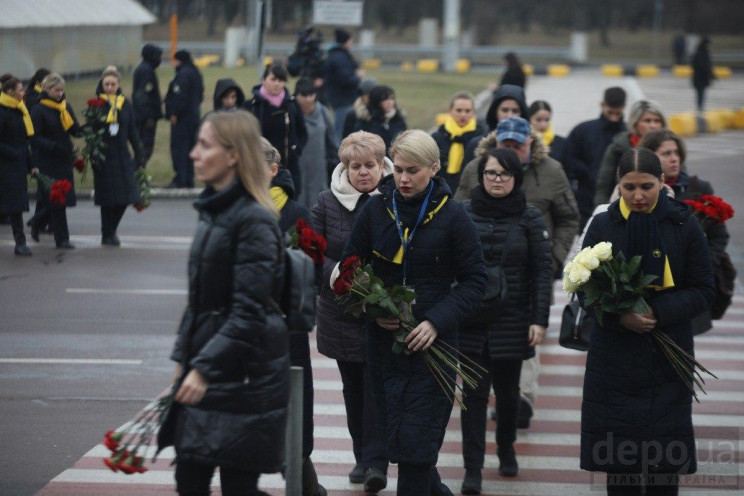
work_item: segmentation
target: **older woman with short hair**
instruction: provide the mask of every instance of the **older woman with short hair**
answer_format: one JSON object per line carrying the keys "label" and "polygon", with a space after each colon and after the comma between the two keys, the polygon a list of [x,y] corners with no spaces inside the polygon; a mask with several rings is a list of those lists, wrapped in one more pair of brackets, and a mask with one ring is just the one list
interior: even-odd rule
{"label": "older woman with short hair", "polygon": [[331,189],[320,193],[312,210],[312,219],[315,230],[324,236],[328,243],[317,312],[317,339],[318,351],[324,355],[336,360],[342,380],[349,432],[351,436],[356,465],[349,475],[350,483],[365,483],[365,491],[374,493],[385,487],[388,464],[381,437],[377,431],[376,420],[364,351],[364,322],[347,313],[336,303],[330,282],[331,272],[338,261],[361,210],[370,198],[380,194],[376,187],[382,178],[392,173],[392,163],[385,155],[385,144],[380,136],[362,131],[351,134],[342,141],[339,151],[340,162],[332,173]]}
{"label": "older woman with short hair", "polygon": [[[461,321],[473,311],[482,297],[486,281],[484,262],[477,232],[464,207],[450,198],[452,194],[444,178],[436,175],[440,166],[440,152],[433,138],[421,130],[408,130],[399,135],[389,149],[393,160],[393,174],[381,180],[379,187],[380,194],[369,199],[360,213],[340,260],[354,255],[370,264],[385,286],[402,285],[415,289],[416,295],[412,313],[419,323],[406,337],[406,345],[411,354],[393,352],[394,333],[400,326],[398,319],[380,318],[366,322],[365,337],[366,355],[378,418],[389,461],[398,464],[397,495],[449,495],[453,494],[442,482],[435,466],[450,416],[453,404],[441,389],[433,373],[426,365],[423,354],[438,339],[454,348],[458,348],[458,329]],[[454,371],[444,370],[449,379],[454,380]]]}

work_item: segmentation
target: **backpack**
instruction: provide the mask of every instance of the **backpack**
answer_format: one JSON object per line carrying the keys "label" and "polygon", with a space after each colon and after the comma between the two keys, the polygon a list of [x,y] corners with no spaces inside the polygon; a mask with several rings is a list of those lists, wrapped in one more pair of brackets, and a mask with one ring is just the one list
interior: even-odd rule
{"label": "backpack", "polygon": [[283,289],[279,306],[284,316],[289,332],[311,332],[315,324],[317,293],[315,277],[315,262],[299,248],[285,248],[285,273]]}
{"label": "backpack", "polygon": [[718,265],[714,267],[715,297],[710,310],[712,320],[719,320],[724,316],[725,312],[732,302],[735,282],[737,272],[728,253],[724,251],[721,257]]}

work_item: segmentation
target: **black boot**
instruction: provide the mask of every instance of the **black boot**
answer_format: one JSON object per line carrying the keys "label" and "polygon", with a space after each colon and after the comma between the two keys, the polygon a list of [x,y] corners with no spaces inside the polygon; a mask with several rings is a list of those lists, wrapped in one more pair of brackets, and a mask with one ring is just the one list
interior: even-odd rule
{"label": "black boot", "polygon": [[466,473],[462,484],[461,491],[462,495],[480,495],[482,488],[482,477],[480,469],[466,469]]}
{"label": "black boot", "polygon": [[499,473],[503,476],[511,477],[512,476],[516,476],[518,472],[518,465],[513,445],[510,444],[506,446],[497,448],[497,454],[500,460]]}
{"label": "black boot", "polygon": [[353,469],[349,474],[349,479],[350,483],[355,484],[360,484],[364,482],[365,470],[362,464],[357,463]]}
{"label": "black boot", "polygon": [[302,496],[327,496],[327,491],[323,486],[319,484],[317,476],[312,460],[308,456],[308,458],[303,459],[302,474]]}

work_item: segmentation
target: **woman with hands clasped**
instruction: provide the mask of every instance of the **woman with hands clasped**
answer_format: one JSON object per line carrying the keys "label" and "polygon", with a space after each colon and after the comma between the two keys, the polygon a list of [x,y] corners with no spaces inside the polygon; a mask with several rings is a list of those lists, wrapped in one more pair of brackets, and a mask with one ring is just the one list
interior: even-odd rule
{"label": "woman with hands clasped", "polygon": [[610,205],[608,211],[595,216],[584,238],[583,247],[593,246],[600,242],[611,242],[614,256],[621,251],[627,260],[636,255],[642,256],[641,267],[645,275],[657,275],[647,299],[652,311],[648,314],[626,312],[618,318],[616,314],[605,314],[601,325],[597,323],[591,336],[584,382],[581,427],[581,468],[585,470],[607,472],[607,495],[645,494],[650,495],[676,495],[678,491],[677,475],[696,472],[696,451],[692,420],[691,391],[679,378],[666,357],[647,333],[653,329],[663,332],[685,351],[694,355],[691,319],[709,308],[714,296],[713,276],[705,237],[698,223],[691,215],[686,205],[670,198],[663,192],[664,176],[659,158],[647,148],[636,148],[624,152],[618,167],[620,199]]}
{"label": "woman with hands clasped", "polygon": [[[496,439],[500,475],[517,476],[518,466],[513,444],[516,439],[518,414],[520,403],[520,377],[523,361],[535,356],[535,347],[543,342],[549,318],[552,287],[552,254],[549,236],[540,210],[527,203],[522,187],[524,171],[516,154],[512,149],[493,149],[481,157],[478,163],[478,185],[472,189],[470,201],[466,203],[466,208],[477,228],[483,250],[488,278],[486,297],[478,310],[465,321],[460,337],[461,352],[490,372],[474,389],[466,389],[461,416],[463,455],[466,472],[462,487],[462,494],[481,494],[481,471],[484,463],[487,403],[491,384],[496,397]],[[488,297],[504,289],[501,297]]]}
{"label": "woman with hands clasped", "polygon": [[269,172],[261,153],[260,131],[256,119],[248,113],[240,111],[235,113],[220,112],[209,115],[201,125],[196,146],[191,151],[196,177],[207,186],[194,204],[200,216],[189,259],[189,297],[171,358],[177,363],[174,385],[174,402],[158,434],[158,449],[173,445],[176,453],[175,477],[179,496],[208,496],[214,471],[219,467],[222,494],[226,496],[266,495],[256,488],[260,473],[278,472],[284,468],[284,445],[289,386],[288,332],[278,303],[284,278],[284,243],[277,224],[278,213],[269,193]]}
{"label": "woman with hands clasped", "polygon": [[415,289],[416,297],[412,310],[419,324],[407,335],[406,342],[411,354],[393,354],[394,331],[399,327],[399,320],[380,318],[366,324],[366,354],[381,434],[385,442],[389,462],[398,463],[397,495],[452,495],[451,491],[442,483],[435,466],[453,405],[440,388],[421,353],[439,339],[453,347],[458,347],[458,329],[461,321],[474,309],[481,298],[486,279],[481,249],[476,230],[463,206],[451,200],[451,192],[444,179],[436,175],[440,165],[440,153],[435,141],[423,130],[410,130],[398,135],[389,150],[394,163],[393,174],[382,179],[378,187],[381,194],[370,198],[360,213],[341,259],[354,255],[371,264],[375,274],[382,279],[385,286],[402,285]]}

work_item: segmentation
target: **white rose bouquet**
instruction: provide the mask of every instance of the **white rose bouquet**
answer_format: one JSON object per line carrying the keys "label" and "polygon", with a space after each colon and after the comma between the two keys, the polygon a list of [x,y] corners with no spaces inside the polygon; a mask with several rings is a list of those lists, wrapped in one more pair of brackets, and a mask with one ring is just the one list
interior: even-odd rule
{"label": "white rose bouquet", "polygon": [[[649,291],[648,287],[657,277],[652,275],[644,275],[641,269],[641,255],[634,256],[627,262],[621,251],[613,256],[611,242],[600,242],[594,246],[584,248],[564,267],[563,290],[569,293],[582,292],[585,297],[583,304],[592,311],[601,326],[606,313],[619,315],[631,311],[643,314],[651,313],[651,309],[646,300]],[[697,401],[699,401],[693,385],[695,385],[704,393],[702,372],[717,377],[704,367],[691,355],[678,346],[668,335],[656,328],[649,333],[667,358],[678,376],[690,390]]]}

